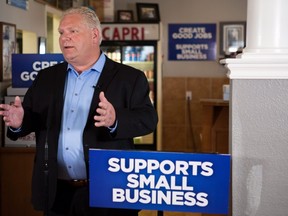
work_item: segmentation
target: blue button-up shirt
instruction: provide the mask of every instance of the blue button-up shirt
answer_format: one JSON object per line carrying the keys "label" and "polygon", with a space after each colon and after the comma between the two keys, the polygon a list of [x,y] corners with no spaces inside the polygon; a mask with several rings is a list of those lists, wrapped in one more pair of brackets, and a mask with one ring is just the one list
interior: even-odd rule
{"label": "blue button-up shirt", "polygon": [[60,135],[58,145],[58,162],[59,166],[58,173],[58,178],[63,179],[86,179],[86,169],[83,150],[83,132],[86,124],[91,102],[94,92],[94,87],[97,83],[105,63],[105,56],[102,52],[98,61],[89,69],[83,72],[79,75],[75,70],[72,65],[68,64],[68,74],[66,82],[66,86],[64,106]]}

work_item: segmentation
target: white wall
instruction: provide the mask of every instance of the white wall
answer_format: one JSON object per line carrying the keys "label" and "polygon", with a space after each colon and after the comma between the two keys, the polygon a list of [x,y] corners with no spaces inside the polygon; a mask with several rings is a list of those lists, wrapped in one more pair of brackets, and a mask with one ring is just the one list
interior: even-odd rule
{"label": "white wall", "polygon": [[[168,36],[167,29],[169,24],[177,23],[181,24],[188,23],[216,23],[218,32],[217,39],[219,45],[219,22],[226,21],[246,21],[247,11],[247,0],[145,0],[145,3],[158,3],[160,12],[161,19],[163,26],[163,36],[162,40],[163,54],[163,76],[177,77],[181,76],[188,77],[221,77],[226,76],[226,69],[216,61],[168,61]],[[142,2],[138,0],[115,0],[115,10],[126,9],[134,10],[134,17],[136,17],[136,9],[135,2]]]}
{"label": "white wall", "polygon": [[235,59],[226,59],[227,66],[230,70],[229,72],[231,97],[230,98],[230,149],[232,156],[232,206],[233,216],[283,216],[287,215],[288,209],[288,191],[287,170],[288,159],[287,155],[288,149],[288,117],[287,113],[288,107],[288,102],[287,98],[288,90],[288,52],[287,29],[288,16],[287,12],[288,4],[288,0],[248,0],[247,9],[247,39],[248,43],[242,54]]}
{"label": "white wall", "polygon": [[24,30],[32,32],[35,32],[37,36],[41,36],[45,37],[46,33],[46,18],[45,7],[43,4],[36,2],[33,0],[29,0],[29,10],[26,10],[15,7],[7,4],[5,0],[1,0],[0,3],[0,21],[2,22],[6,22],[14,24],[16,24],[17,29]]}
{"label": "white wall", "polygon": [[237,79],[229,81],[232,83],[232,97],[233,103],[231,113],[232,128],[233,132],[231,137],[232,141],[231,152],[233,156],[232,160],[233,166],[233,176],[232,180],[233,184],[233,215],[236,216],[283,216],[287,215],[288,209],[287,205],[288,201],[288,180],[287,182],[288,170],[287,168],[288,160],[287,154],[288,150],[288,135],[287,131],[288,127],[288,117],[287,113],[288,107],[288,102],[287,98],[288,92],[288,83],[287,79],[271,80],[266,79],[260,80]]}
{"label": "white wall", "polygon": [[[34,0],[29,0],[29,9],[27,10],[22,9],[6,4],[6,0],[0,0],[0,22],[5,22],[15,24],[17,29],[20,30],[33,33],[36,35],[36,39],[41,36],[42,37],[47,37],[47,14],[51,14],[54,20],[61,16],[61,11],[50,6],[37,2]],[[54,52],[60,52],[58,47],[56,44]],[[58,44],[58,32],[56,31],[57,37],[56,41]],[[25,41],[23,41],[24,46]],[[34,47],[34,42],[32,44]],[[30,41],[26,41],[26,43],[28,42]],[[31,44],[27,45],[30,46]]]}

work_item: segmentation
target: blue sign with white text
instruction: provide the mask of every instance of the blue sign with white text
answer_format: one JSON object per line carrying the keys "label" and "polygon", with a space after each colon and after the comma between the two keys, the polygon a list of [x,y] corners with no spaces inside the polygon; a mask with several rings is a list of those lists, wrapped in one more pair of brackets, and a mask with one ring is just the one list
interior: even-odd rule
{"label": "blue sign with white text", "polygon": [[131,151],[103,150],[91,149],[89,152],[90,168],[90,206],[95,207],[159,210],[164,211],[195,212],[221,214],[228,214],[229,200],[230,176],[230,155],[210,154],[176,153],[171,152]]}
{"label": "blue sign with white text", "polygon": [[214,60],[216,59],[216,24],[169,24],[168,29],[169,44],[168,42],[169,55],[168,59],[171,60],[193,61]]}
{"label": "blue sign with white text", "polygon": [[15,6],[22,9],[28,10],[29,8],[29,0],[7,0],[7,4]]}
{"label": "blue sign with white text", "polygon": [[46,68],[62,62],[64,61],[64,58],[62,54],[12,54],[12,87],[15,88],[29,88],[36,77],[39,71]]}

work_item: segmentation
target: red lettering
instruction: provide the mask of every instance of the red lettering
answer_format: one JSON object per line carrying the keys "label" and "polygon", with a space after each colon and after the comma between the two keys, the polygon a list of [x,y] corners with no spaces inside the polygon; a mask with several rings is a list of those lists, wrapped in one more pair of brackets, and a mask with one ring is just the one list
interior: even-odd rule
{"label": "red lettering", "polygon": [[110,30],[110,28],[108,27],[106,27],[102,29],[102,36],[104,40],[110,40],[110,38],[107,34],[106,36],[106,32]]}
{"label": "red lettering", "polygon": [[104,40],[144,40],[145,36],[145,29],[144,27],[138,28],[140,27],[132,27],[130,28],[126,27],[120,28],[116,27],[114,28],[108,27],[104,27],[102,30],[103,41]]}
{"label": "red lettering", "polygon": [[139,40],[138,34],[139,32],[138,28],[132,27],[131,30],[131,40]]}
{"label": "red lettering", "polygon": [[119,28],[115,28],[113,34],[113,40],[120,40],[120,35],[118,29]]}
{"label": "red lettering", "polygon": [[144,40],[145,32],[145,30],[143,26],[141,29],[141,40]]}
{"label": "red lettering", "polygon": [[123,27],[122,32],[122,39],[125,40],[126,38],[125,37],[130,34],[130,29],[126,27]]}

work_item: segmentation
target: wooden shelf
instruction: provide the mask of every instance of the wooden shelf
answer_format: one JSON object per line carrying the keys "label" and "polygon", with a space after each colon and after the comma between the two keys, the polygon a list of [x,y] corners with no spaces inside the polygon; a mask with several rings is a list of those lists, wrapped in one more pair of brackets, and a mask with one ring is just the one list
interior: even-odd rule
{"label": "wooden shelf", "polygon": [[224,100],[220,99],[201,99],[200,102],[202,106],[202,141],[201,150],[202,152],[217,153],[228,153],[229,151],[228,143],[229,137],[229,101]]}

